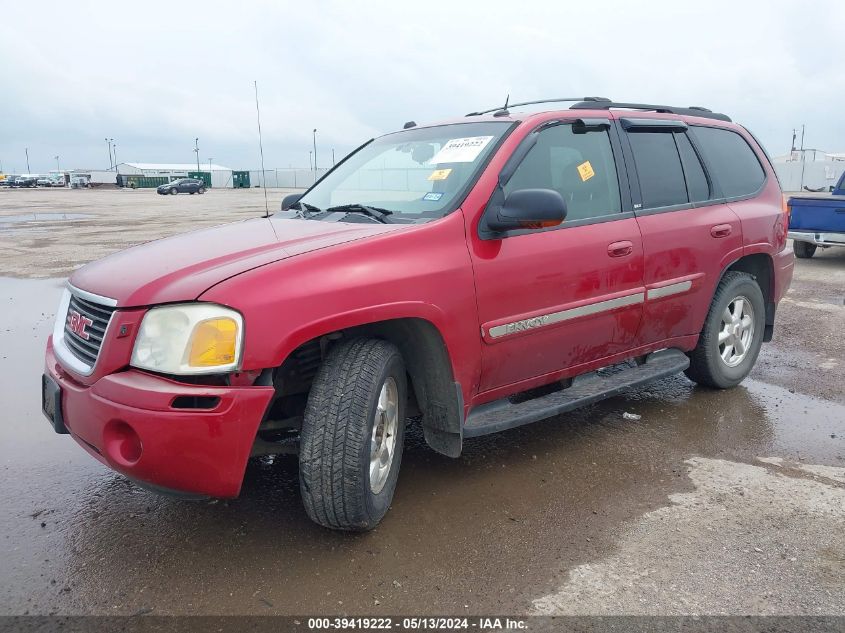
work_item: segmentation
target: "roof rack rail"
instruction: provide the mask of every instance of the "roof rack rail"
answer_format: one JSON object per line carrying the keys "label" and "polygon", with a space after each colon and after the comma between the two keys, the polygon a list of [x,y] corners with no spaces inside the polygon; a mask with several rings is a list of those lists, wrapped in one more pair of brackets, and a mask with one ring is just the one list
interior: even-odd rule
{"label": "roof rack rail", "polygon": [[649,111],[714,119],[729,122],[733,120],[725,114],[714,112],[707,108],[699,106],[678,107],[674,106],[635,103],[621,102],[616,102],[604,97],[579,97],[577,98],[558,98],[539,100],[508,104],[486,110],[468,113],[466,117],[477,116],[493,113],[498,116],[505,116],[509,114],[507,108],[549,103],[574,102],[569,109],[603,109],[607,110],[614,108]]}
{"label": "roof rack rail", "polygon": [[593,100],[586,100],[573,104],[569,109],[609,109],[614,108],[649,111],[654,111],[660,113],[665,113],[700,117],[714,119],[729,122],[733,121],[730,117],[724,114],[711,111],[710,109],[699,106],[681,107],[662,105],[620,102],[615,102],[608,100],[603,100],[599,103]]}
{"label": "roof rack rail", "polygon": [[467,113],[466,117],[474,116],[478,116],[495,112],[502,112],[507,113],[507,107],[514,107],[547,103],[566,102],[587,102],[591,103],[602,102],[610,102],[611,100],[604,97],[571,97],[569,98],[558,98],[530,101],[511,104],[506,103],[504,107],[500,106],[486,110]]}

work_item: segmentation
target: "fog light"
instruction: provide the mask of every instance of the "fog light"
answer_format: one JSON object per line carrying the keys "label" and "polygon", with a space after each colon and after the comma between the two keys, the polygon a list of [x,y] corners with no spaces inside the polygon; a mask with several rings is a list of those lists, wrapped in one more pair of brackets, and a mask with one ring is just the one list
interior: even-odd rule
{"label": "fog light", "polygon": [[143,450],[140,438],[131,426],[122,421],[114,420],[107,424],[104,430],[104,447],[106,455],[117,464],[128,466],[132,466],[137,463]]}

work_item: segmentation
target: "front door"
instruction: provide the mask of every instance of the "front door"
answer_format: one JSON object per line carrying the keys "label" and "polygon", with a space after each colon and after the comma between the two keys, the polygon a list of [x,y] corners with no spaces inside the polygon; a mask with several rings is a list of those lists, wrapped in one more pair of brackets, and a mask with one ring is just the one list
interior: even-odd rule
{"label": "front door", "polygon": [[555,372],[622,352],[632,346],[641,318],[643,299],[643,254],[640,232],[626,195],[623,205],[617,166],[621,163],[620,146],[615,131],[605,124],[588,127],[566,122],[545,127],[536,133],[536,144],[531,148],[504,187],[504,195],[519,189],[541,188],[558,190],[567,204],[567,218],[561,226],[547,229],[517,231],[492,239],[482,239],[477,233],[470,236],[483,343],[480,392],[511,388],[516,392],[525,380],[535,384],[556,380]]}

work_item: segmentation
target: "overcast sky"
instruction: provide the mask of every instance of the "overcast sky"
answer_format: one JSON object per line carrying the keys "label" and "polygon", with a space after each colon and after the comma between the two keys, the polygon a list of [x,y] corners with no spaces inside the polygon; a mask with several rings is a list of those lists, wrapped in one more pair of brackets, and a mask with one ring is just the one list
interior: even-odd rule
{"label": "overcast sky", "polygon": [[63,167],[106,168],[109,161],[105,137],[115,138],[119,162],[195,162],[194,137],[199,137],[201,164],[213,160],[236,169],[256,169],[259,163],[253,84],[258,79],[266,167],[307,166],[313,128],[317,128],[318,165],[328,165],[333,147],[338,158],[368,138],[400,127],[406,120],[431,121],[502,103],[509,92],[513,101],[563,96],[596,95],[622,100],[704,106],[724,112],[751,128],[774,155],[788,152],[793,128],[807,124],[805,146],[845,152],[845,50],[841,44],[845,27],[845,2],[748,1],[548,2],[448,2],[205,1],[178,8],[173,2],[63,2],[4,2],[0,27],[0,161],[7,174],[26,171],[25,150],[28,146],[32,173],[55,168],[58,153]]}

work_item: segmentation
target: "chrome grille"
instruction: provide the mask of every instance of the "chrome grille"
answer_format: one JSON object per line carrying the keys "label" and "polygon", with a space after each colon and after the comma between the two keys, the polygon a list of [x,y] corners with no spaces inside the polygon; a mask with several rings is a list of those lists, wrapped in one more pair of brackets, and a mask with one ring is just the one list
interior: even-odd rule
{"label": "chrome grille", "polygon": [[[78,359],[87,365],[93,367],[97,360],[110,319],[116,308],[95,303],[81,298],[75,295],[71,295],[64,327],[64,340],[69,351]],[[88,335],[87,339],[72,329],[71,324],[74,313],[78,313],[79,317],[92,321],[85,324],[84,333]]]}

